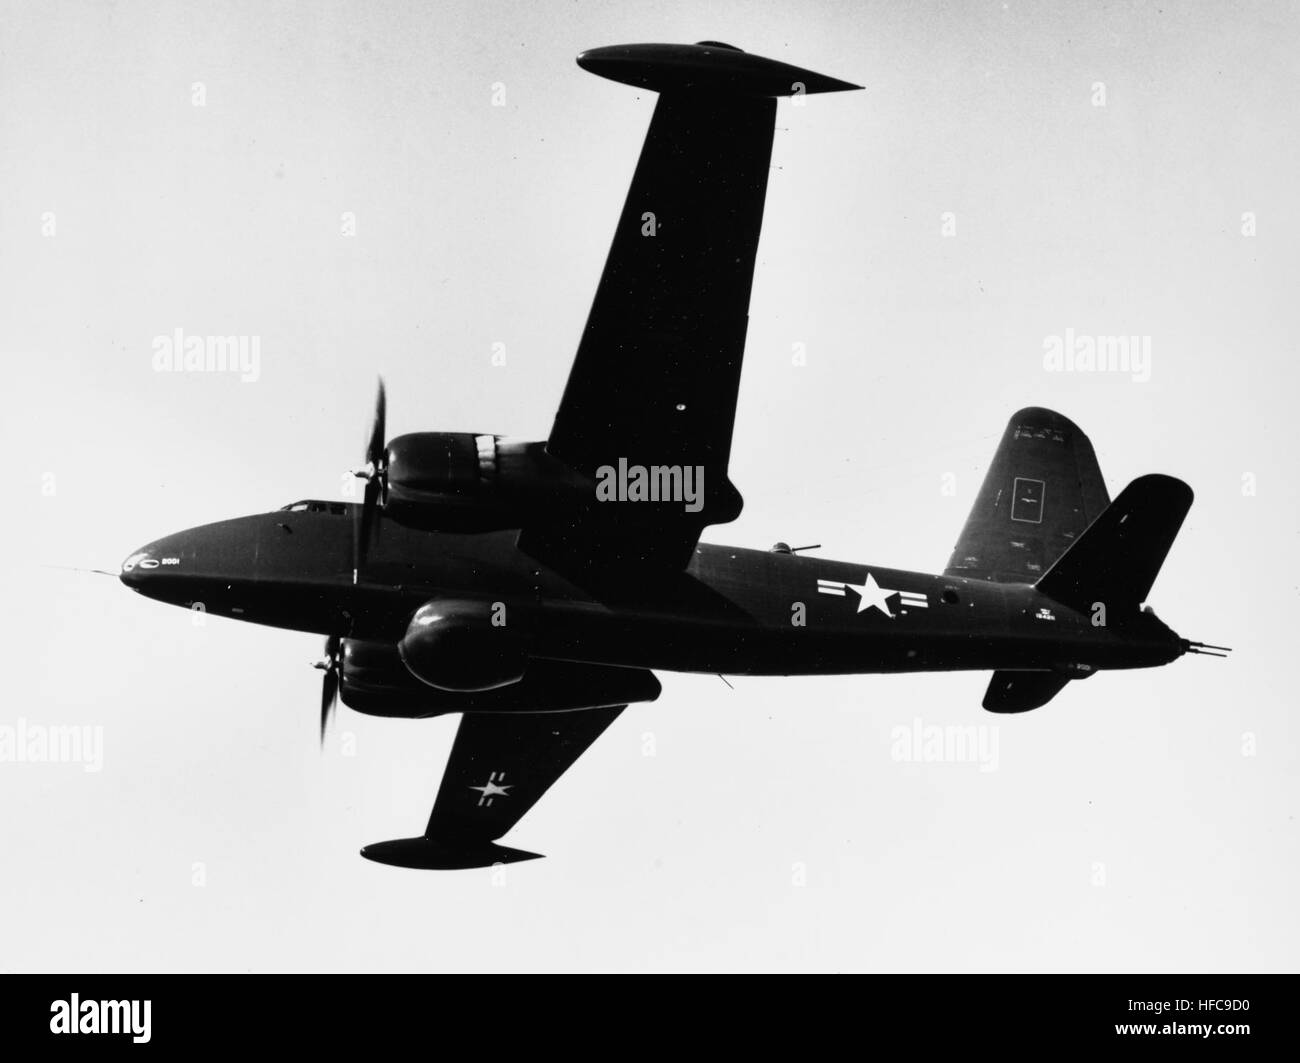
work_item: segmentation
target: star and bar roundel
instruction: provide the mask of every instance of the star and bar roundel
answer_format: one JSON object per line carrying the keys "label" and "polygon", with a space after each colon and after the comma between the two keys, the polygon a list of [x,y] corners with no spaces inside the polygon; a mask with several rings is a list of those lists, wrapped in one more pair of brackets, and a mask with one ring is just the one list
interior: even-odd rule
{"label": "star and bar roundel", "polygon": [[[845,597],[848,591],[853,591],[858,597],[857,612],[861,613],[874,608],[887,618],[894,619],[898,613],[905,613],[912,608],[928,608],[928,597],[923,593],[892,589],[881,587],[869,571],[861,584],[856,584],[818,578],[818,591],[822,594]],[[896,599],[892,607],[890,599]]]}

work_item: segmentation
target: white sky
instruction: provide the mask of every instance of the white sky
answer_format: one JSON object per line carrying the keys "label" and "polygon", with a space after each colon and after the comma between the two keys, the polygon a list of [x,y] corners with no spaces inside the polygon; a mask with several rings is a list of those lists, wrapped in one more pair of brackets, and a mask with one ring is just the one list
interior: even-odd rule
{"label": "white sky", "polygon": [[[10,512],[6,527],[5,690],[0,721],[103,726],[104,768],[0,763],[0,904],[10,915],[0,968],[65,969],[1295,969],[1297,946],[1295,647],[1297,232],[1297,16],[1289,4],[771,4],[622,4],[0,4],[0,340]],[[344,470],[358,463],[378,372],[389,382],[390,432],[466,428],[541,439],[548,431],[651,111],[652,96],[584,74],[572,61],[583,48],[631,41],[716,39],[868,86],[780,110],[731,471],[747,510],[705,540],[753,546],[820,541],[824,556],[933,571],[943,567],[1008,415],[1027,403],[1056,407],[1089,432],[1112,491],[1150,470],[1186,478],[1198,497],[1151,599],[1180,634],[1237,647],[1235,657],[1094,678],[1026,717],[995,719],[978,707],[988,675],[737,680],[666,675],[659,703],[630,709],[506,840],[549,858],[491,873],[416,874],[361,861],[359,845],[423,830],[456,721],[377,721],[343,710],[324,757],[315,748],[318,638],[213,619],[203,627],[104,578],[44,570],[40,563],[109,567],[160,534],[310,496],[338,497]],[[174,329],[261,337],[261,379],[153,373],[151,341]],[[1043,339],[1065,332],[1151,336],[1152,380],[1043,372]],[[897,763],[890,732],[922,723],[997,727],[999,766]],[[340,236],[342,212],[356,213],[357,236]]]}

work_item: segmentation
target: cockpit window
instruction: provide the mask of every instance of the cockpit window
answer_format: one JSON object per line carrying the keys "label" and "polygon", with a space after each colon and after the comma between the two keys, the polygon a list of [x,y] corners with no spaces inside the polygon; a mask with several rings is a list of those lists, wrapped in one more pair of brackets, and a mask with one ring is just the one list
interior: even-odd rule
{"label": "cockpit window", "polygon": [[347,506],[343,503],[331,502],[316,500],[302,500],[281,507],[281,512],[300,512],[327,513],[333,515],[347,515]]}

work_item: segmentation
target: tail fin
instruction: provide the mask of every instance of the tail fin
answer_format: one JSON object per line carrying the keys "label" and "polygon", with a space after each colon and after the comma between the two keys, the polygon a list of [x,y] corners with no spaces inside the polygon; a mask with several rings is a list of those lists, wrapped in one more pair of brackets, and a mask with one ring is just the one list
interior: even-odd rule
{"label": "tail fin", "polygon": [[1039,591],[1063,604],[1086,611],[1096,602],[1104,602],[1109,609],[1136,610],[1145,600],[1192,503],[1193,490],[1179,479],[1154,473],[1134,480],[1035,585]]}
{"label": "tail fin", "polygon": [[1109,499],[1091,443],[1077,426],[1060,414],[1044,408],[1026,408],[1012,415],[944,574],[1000,582],[1034,583],[1106,508]]}

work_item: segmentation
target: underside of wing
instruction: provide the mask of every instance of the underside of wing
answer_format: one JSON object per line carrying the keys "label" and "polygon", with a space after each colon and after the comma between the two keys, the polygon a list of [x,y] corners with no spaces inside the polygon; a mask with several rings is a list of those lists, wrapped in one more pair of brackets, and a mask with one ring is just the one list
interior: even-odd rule
{"label": "underside of wing", "polygon": [[462,718],[425,833],[419,837],[377,843],[361,849],[361,855],[376,862],[424,869],[462,869],[537,858],[536,854],[496,844],[623,711],[626,705],[561,712],[465,714]]}
{"label": "underside of wing", "polygon": [[539,556],[584,559],[589,563],[687,565],[703,526],[733,520],[741,510],[741,497],[727,476],[754,266],[764,207],[776,111],[775,94],[789,94],[804,75],[813,92],[855,87],[725,47],[638,45],[586,53],[580,63],[597,73],[662,89],[547,446],[548,453],[606,488],[561,528],[524,531],[520,546]]}
{"label": "underside of wing", "polygon": [[616,467],[620,458],[634,465],[703,465],[713,476],[710,490],[722,492],[725,483],[748,315],[748,305],[767,183],[776,100],[669,94],[659,100],[547,447],[548,452],[591,476],[602,466]]}

